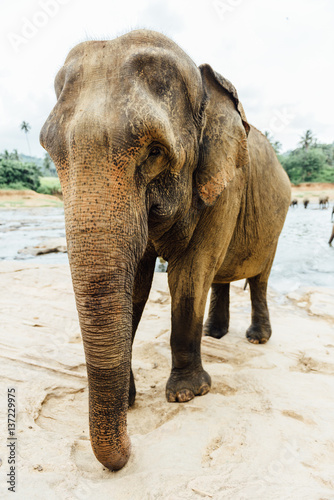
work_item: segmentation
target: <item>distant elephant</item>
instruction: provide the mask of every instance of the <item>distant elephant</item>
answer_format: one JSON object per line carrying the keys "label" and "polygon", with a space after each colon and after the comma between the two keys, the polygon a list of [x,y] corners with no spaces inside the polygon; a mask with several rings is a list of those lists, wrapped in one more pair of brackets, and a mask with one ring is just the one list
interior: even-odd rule
{"label": "distant elephant", "polygon": [[255,128],[249,125],[235,89],[232,84],[206,64],[199,67],[173,42],[161,34],[145,30],[138,30],[109,41],[87,41],[73,48],[55,79],[57,102],[41,131],[40,141],[55,162],[61,183],[64,200],[68,254],[85,352],[89,386],[89,411],[91,443],[97,459],[109,469],[116,470],[124,466],[130,456],[130,443],[126,426],[128,405],[134,404],[136,391],[131,365],[132,342],[149,294],[157,255],[168,261],[168,278],[172,301],[172,370],[165,390],[169,402],[184,402],[209,391],[212,379],[203,368],[200,354],[203,318],[208,292],[212,284],[210,314],[206,329],[208,335],[220,337],[227,332],[229,320],[229,282],[248,277],[252,304],[252,322],[246,333],[249,342],[266,343],[271,334],[266,295],[268,279],[280,234],[290,202],[290,182],[268,140]]}
{"label": "distant elephant", "polygon": [[294,200],[291,200],[290,207],[291,205],[294,209],[295,206],[298,207],[298,200],[296,199],[292,199]]}
{"label": "distant elephant", "polygon": [[[328,243],[329,243],[330,246],[333,246],[331,245],[334,238],[334,225],[333,223],[332,232],[330,238]],[[333,210],[334,212],[334,209]]]}
{"label": "distant elephant", "polygon": [[329,204],[329,196],[323,196],[325,197],[320,197],[319,200],[319,208],[326,209]]}
{"label": "distant elephant", "polygon": [[309,199],[305,198],[303,201],[304,207],[306,210],[309,203]]}

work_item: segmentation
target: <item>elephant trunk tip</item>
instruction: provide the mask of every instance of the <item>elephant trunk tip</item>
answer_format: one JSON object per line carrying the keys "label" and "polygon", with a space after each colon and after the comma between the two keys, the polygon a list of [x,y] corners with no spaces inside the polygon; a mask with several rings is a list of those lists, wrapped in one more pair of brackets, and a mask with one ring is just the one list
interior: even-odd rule
{"label": "elephant trunk tip", "polygon": [[111,471],[117,471],[121,469],[125,466],[129,459],[131,452],[131,443],[129,437],[127,436],[123,445],[122,443],[122,449],[113,449],[112,451],[97,449],[93,446],[94,453],[97,459],[103,466],[107,468]]}

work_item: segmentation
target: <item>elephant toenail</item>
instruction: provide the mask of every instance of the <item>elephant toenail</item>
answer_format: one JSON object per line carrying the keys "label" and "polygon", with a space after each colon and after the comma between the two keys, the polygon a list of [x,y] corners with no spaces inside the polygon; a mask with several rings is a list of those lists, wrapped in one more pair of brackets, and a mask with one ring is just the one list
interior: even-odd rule
{"label": "elephant toenail", "polygon": [[202,395],[207,394],[210,390],[210,386],[209,388],[208,384],[204,384],[200,387],[200,391],[199,394]]}
{"label": "elephant toenail", "polygon": [[175,395],[171,392],[170,391],[167,395],[167,401],[170,402],[176,402],[177,400]]}

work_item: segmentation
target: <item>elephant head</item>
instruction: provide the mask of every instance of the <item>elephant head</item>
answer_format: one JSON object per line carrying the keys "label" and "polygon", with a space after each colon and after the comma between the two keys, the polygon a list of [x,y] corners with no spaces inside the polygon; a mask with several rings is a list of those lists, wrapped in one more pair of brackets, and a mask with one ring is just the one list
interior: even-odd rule
{"label": "elephant head", "polygon": [[205,207],[214,203],[230,181],[248,165],[247,135],[249,128],[234,87],[205,64],[199,69],[175,43],[155,32],[139,30],[110,41],[89,41],[76,46],[69,54],[55,81],[57,102],[41,131],[40,141],[55,162],[63,190],[69,261],[85,352],[89,386],[90,430],[92,446],[97,459],[111,470],[117,470],[127,462],[131,450],[126,428],[130,371],[132,331],[132,294],[137,268],[149,241],[155,244],[178,221],[190,214],[194,220],[199,209],[194,197]]}

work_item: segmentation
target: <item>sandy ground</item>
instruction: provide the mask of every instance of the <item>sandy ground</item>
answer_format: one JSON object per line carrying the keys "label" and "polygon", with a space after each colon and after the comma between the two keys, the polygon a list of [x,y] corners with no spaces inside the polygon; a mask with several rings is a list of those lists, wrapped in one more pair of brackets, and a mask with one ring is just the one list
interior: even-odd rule
{"label": "sandy ground", "polygon": [[[243,337],[250,320],[249,292],[239,283],[232,285],[230,334],[220,340],[204,338],[202,349],[204,366],[212,376],[213,384],[211,393],[184,404],[172,404],[165,401],[164,389],[170,368],[170,299],[165,274],[156,274],[148,305],[136,337],[133,360],[137,391],[136,403],[128,414],[128,425],[132,443],[132,455],[126,467],[115,474],[105,469],[96,461],[90,446],[88,424],[87,383],[83,350],[68,267],[9,262],[0,264],[1,285],[0,332],[0,436],[0,498],[81,500],[103,500],[264,499],[291,499],[330,500],[334,498],[334,309],[334,289],[302,289],[283,299],[270,292],[269,299],[274,334],[267,345],[252,345]],[[7,438],[7,390],[15,386],[17,393],[17,482],[15,495],[7,491],[6,476],[9,472]]]}

